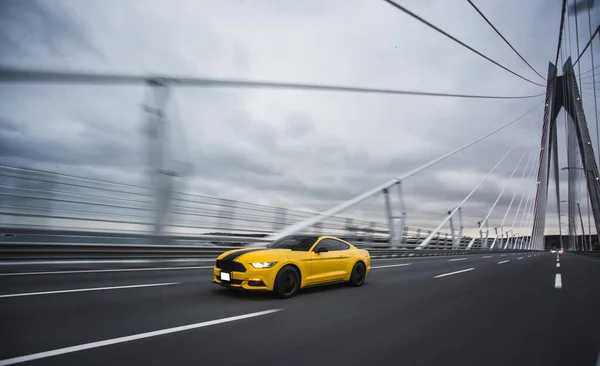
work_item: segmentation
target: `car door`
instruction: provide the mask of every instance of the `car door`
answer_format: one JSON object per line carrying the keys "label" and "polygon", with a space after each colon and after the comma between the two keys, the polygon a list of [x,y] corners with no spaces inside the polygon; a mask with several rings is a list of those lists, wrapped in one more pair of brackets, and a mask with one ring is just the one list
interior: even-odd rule
{"label": "car door", "polygon": [[[345,267],[346,260],[348,254],[341,250],[340,242],[333,239],[325,238],[318,242],[311,252],[311,257],[312,255],[310,276],[307,276],[306,280],[306,284],[316,284],[334,281],[344,279],[346,274]],[[326,252],[318,252],[322,249],[326,249]]]}
{"label": "car door", "polygon": [[339,253],[340,258],[342,261],[341,266],[342,264],[341,270],[343,274],[342,277],[344,279],[348,279],[354,265],[354,261],[350,260],[351,254],[351,248],[348,244],[338,240],[336,240],[338,249],[337,248],[337,253]]}

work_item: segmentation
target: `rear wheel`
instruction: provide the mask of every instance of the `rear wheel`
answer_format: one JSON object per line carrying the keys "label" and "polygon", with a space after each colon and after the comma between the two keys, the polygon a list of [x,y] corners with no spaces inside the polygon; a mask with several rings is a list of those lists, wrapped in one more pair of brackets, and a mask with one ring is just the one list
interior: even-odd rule
{"label": "rear wheel", "polygon": [[361,286],[364,283],[366,275],[366,268],[363,262],[357,262],[354,266],[350,278],[350,285],[357,287]]}
{"label": "rear wheel", "polygon": [[291,266],[284,266],[279,272],[276,277],[274,285],[274,291],[277,296],[281,298],[290,298],[294,296],[298,290],[300,286],[300,276],[297,270]]}

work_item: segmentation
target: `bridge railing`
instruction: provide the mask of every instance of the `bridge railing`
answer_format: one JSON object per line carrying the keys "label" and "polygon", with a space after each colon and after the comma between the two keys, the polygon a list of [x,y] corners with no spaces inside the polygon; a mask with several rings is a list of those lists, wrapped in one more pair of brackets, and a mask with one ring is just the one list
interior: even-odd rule
{"label": "bridge railing", "polygon": [[[164,259],[213,259],[227,250],[240,248],[232,246],[164,245],[135,245],[100,243],[96,244],[82,243],[55,243],[33,242],[22,242],[20,243],[3,243],[0,247],[0,265],[24,263],[22,261],[39,261],[60,260],[64,261],[83,260],[123,260],[132,259],[141,260]],[[465,255],[483,253],[483,249],[469,250],[424,250],[380,248],[366,247],[373,258],[454,255]],[[499,252],[504,250],[484,250],[487,253]]]}
{"label": "bridge railing", "polygon": [[[104,243],[147,243],[153,238],[151,234],[154,222],[154,191],[146,187],[99,180],[44,171],[6,166],[0,166],[0,233],[17,234],[9,241],[28,242],[49,241],[88,242],[94,237],[104,237]],[[245,243],[267,241],[264,237],[277,230],[317,215],[316,213],[262,205],[215,197],[176,192],[170,208],[165,235],[168,242],[175,243],[183,242],[195,245],[206,243],[243,245]],[[388,248],[390,231],[387,225],[372,221],[358,220],[348,217],[332,216],[312,227],[305,229],[303,233],[333,235],[349,239],[358,246]],[[413,249],[433,232],[420,229],[405,227],[403,231],[402,248]],[[452,234],[440,232],[431,237],[430,249],[452,249]],[[464,237],[461,242],[461,247],[466,247],[472,238]]]}

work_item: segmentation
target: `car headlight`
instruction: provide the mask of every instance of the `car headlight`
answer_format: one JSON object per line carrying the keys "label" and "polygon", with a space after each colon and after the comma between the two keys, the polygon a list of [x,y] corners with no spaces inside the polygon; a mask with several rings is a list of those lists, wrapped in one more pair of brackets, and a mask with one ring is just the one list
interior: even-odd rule
{"label": "car headlight", "polygon": [[253,267],[258,269],[263,268],[270,268],[274,266],[277,262],[260,262],[258,263],[251,263],[251,264]]}

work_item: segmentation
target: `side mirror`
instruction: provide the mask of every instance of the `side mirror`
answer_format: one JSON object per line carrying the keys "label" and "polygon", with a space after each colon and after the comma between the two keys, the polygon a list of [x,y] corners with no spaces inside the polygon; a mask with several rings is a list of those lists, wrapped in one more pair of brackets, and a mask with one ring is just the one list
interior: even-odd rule
{"label": "side mirror", "polygon": [[319,253],[328,252],[328,249],[325,247],[320,247],[314,252]]}

